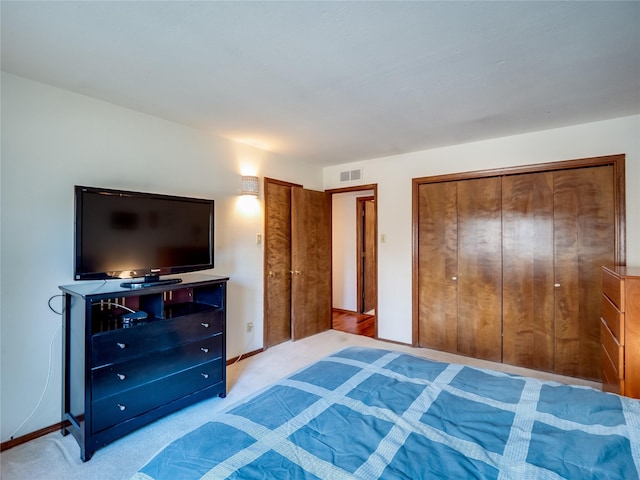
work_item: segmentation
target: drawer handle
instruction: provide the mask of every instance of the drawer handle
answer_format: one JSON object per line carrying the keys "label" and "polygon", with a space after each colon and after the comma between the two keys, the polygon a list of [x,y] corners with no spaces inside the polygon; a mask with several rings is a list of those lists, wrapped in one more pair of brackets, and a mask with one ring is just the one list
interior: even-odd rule
{"label": "drawer handle", "polygon": [[561,285],[560,283],[555,283],[554,286],[555,288],[559,288]]}
{"label": "drawer handle", "polygon": [[201,373],[201,376],[206,379],[209,377],[209,374],[205,373]]}
{"label": "drawer handle", "polygon": [[127,346],[125,343],[117,342],[117,346],[121,349],[125,349]]}
{"label": "drawer handle", "polygon": [[120,411],[124,411],[126,408],[126,406],[118,403],[117,405],[120,410]]}
{"label": "drawer handle", "polygon": [[201,323],[201,327],[202,326],[205,328],[209,328],[209,323]]}
{"label": "drawer handle", "polygon": [[205,353],[208,353],[209,351],[209,349],[205,347],[201,347],[201,351]]}
{"label": "drawer handle", "polygon": [[120,380],[123,380],[127,377],[123,374],[119,373],[116,374],[117,376]]}

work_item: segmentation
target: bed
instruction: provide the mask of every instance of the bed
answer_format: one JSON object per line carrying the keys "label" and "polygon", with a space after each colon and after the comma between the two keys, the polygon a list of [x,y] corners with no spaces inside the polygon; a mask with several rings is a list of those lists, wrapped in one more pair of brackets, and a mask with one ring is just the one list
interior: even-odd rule
{"label": "bed", "polygon": [[134,480],[249,479],[428,479],[441,478],[470,479],[638,479],[640,474],[640,401],[583,387],[565,385],[461,365],[437,362],[398,352],[352,346],[328,356],[215,415],[214,419],[165,447],[134,476]]}

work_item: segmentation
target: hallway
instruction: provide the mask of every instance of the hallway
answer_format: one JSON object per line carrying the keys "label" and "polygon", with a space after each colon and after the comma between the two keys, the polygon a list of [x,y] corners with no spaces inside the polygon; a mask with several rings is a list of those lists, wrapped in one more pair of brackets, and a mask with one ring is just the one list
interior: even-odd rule
{"label": "hallway", "polygon": [[375,332],[375,315],[363,314],[358,314],[354,312],[334,308],[332,311],[332,329],[339,331],[374,338]]}

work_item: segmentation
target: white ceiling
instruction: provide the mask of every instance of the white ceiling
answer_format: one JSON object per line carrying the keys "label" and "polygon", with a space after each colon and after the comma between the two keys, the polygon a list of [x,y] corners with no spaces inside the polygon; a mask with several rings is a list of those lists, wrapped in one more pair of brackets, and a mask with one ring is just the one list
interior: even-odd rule
{"label": "white ceiling", "polygon": [[291,158],[324,166],[640,113],[640,2],[442,2],[424,1],[358,2],[84,1],[1,1],[2,70],[255,145]]}

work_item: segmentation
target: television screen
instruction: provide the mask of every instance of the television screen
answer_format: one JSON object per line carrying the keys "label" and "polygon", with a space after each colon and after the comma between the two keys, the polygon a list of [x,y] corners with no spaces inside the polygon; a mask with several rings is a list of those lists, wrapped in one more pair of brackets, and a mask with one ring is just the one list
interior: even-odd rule
{"label": "television screen", "polygon": [[75,186],[75,269],[74,276],[75,280],[146,277],[155,281],[161,275],[208,269],[214,267],[214,200],[209,200],[156,194]]}

